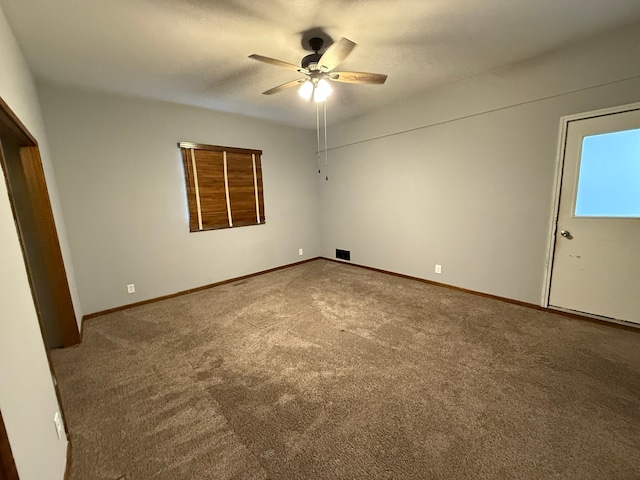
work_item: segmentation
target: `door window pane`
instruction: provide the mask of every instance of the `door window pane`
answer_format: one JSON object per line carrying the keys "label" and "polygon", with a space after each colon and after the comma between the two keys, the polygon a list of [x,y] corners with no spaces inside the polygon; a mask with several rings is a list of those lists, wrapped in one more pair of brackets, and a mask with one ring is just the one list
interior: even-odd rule
{"label": "door window pane", "polygon": [[583,139],[575,212],[576,217],[586,216],[591,217],[640,217],[640,129],[635,129],[611,133],[588,136]]}

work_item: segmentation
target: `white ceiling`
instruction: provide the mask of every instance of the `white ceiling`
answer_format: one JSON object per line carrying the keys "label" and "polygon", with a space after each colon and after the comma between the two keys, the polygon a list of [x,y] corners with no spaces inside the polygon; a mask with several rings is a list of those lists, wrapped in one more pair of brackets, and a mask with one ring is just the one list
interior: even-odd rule
{"label": "white ceiling", "polygon": [[268,97],[260,92],[295,78],[300,74],[246,58],[252,52],[297,64],[304,55],[301,33],[320,26],[334,41],[343,36],[359,44],[339,69],[383,73],[390,75],[384,86],[336,84],[327,106],[330,124],[421,93],[428,89],[533,56],[640,19],[640,0],[380,0],[360,1],[338,0],[63,0],[0,0],[2,7],[36,77],[60,83],[158,99],[254,116],[305,127],[315,127],[315,106],[303,102],[293,89]]}

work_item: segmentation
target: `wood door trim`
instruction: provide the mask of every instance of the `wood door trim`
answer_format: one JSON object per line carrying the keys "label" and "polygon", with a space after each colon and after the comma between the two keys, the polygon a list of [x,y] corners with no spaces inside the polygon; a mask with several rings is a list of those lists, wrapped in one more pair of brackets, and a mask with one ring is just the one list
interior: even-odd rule
{"label": "wood door trim", "polygon": [[4,100],[0,96],[0,131],[11,132],[23,142],[28,145],[37,146],[38,144],[36,140],[20,120],[10,108]]}
{"label": "wood door trim", "polygon": [[34,216],[40,227],[40,243],[43,250],[47,272],[51,280],[56,310],[64,347],[69,347],[80,343],[80,336],[63,260],[54,219],[39,151],[37,146],[28,146],[20,148],[20,155],[25,176],[28,180],[27,185],[32,203]]}
{"label": "wood door trim", "polygon": [[0,411],[0,480],[19,480],[17,469],[12,454],[5,426]]}

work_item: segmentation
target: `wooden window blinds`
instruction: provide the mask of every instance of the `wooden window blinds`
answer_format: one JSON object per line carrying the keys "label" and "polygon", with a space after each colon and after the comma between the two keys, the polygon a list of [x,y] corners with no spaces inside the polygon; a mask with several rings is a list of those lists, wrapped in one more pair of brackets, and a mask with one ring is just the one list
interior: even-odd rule
{"label": "wooden window blinds", "polygon": [[189,213],[189,227],[192,232],[261,224],[265,222],[261,160],[261,150],[255,150],[182,142],[178,144],[181,150],[185,175]]}

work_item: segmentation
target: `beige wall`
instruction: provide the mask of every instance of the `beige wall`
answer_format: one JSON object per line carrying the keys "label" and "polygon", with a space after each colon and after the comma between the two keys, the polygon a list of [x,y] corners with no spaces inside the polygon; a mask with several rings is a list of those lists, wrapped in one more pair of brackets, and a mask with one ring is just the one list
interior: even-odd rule
{"label": "beige wall", "polygon": [[[336,248],[349,249],[353,262],[533,303],[541,304],[552,204],[559,125],[562,116],[640,100],[640,24],[636,26],[445,87],[331,128],[330,134],[329,179],[321,189],[322,254],[334,257]],[[442,275],[434,274],[434,264],[442,264]]]}
{"label": "beige wall", "polygon": [[[11,32],[0,11],[0,94],[39,140],[76,310],[80,315],[194,287],[323,254],[332,257],[336,247],[350,249],[355,262],[535,303],[540,303],[549,225],[559,119],[564,115],[640,100],[640,27],[631,28],[434,91],[330,129],[329,182],[320,182],[315,169],[313,132],[195,108],[94,93],[45,84],[39,89],[58,180],[57,189],[33,80]],[[0,186],[0,404],[22,480],[63,478],[66,442],[58,440],[51,420],[58,409],[4,182]],[[182,172],[176,142],[183,140],[263,149],[266,226],[193,234],[188,233]],[[127,295],[125,284],[136,283],[137,294]],[[444,265],[441,277],[432,273],[435,262]],[[68,223],[65,230],[56,188]],[[298,248],[306,249],[303,258],[297,255]]]}
{"label": "beige wall", "polygon": [[[89,313],[148,299],[291,263],[319,255],[319,235],[317,217],[319,195],[313,132],[230,114],[160,102],[90,92],[43,83],[39,89],[45,121],[49,134],[55,170],[74,260],[83,310]],[[180,140],[263,150],[262,160],[266,225],[193,233],[189,232],[182,160],[177,145]],[[131,295],[125,290],[128,283],[135,283],[136,293]],[[298,256],[298,248],[304,248],[304,256]]]}
{"label": "beige wall", "polygon": [[[5,183],[1,180],[0,185],[0,406],[21,480],[63,479],[67,445],[66,439],[59,440],[53,424],[54,413],[59,411],[25,267]],[[17,115],[39,142],[57,224],[76,307],[78,310],[77,295],[74,288],[73,269],[69,261],[68,248],[65,241],[64,226],[57,201],[56,189],[50,165],[46,139],[35,89],[30,72],[3,14],[0,9],[0,96]]]}

